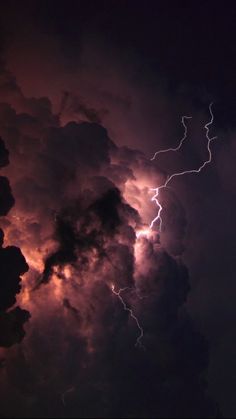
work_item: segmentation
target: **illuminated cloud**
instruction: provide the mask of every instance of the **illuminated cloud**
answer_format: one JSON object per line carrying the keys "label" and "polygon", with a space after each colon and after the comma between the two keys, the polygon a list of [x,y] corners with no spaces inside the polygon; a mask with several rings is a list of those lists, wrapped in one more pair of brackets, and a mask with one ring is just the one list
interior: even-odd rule
{"label": "illuminated cloud", "polygon": [[[205,372],[208,361],[207,344],[195,327],[184,307],[190,287],[188,273],[180,258],[183,247],[184,228],[178,229],[174,224],[185,225],[183,209],[173,194],[166,198],[175,206],[175,215],[172,219],[173,232],[177,229],[175,248],[178,259],[171,255],[163,248],[158,234],[146,229],[157,208],[150,203],[150,183],[160,183],[165,175],[142,152],[115,145],[102,125],[89,122],[70,122],[62,126],[58,117],[53,114],[49,99],[27,99],[22,95],[22,111],[9,101],[0,107],[0,131],[6,140],[10,151],[11,167],[5,173],[10,177],[16,205],[7,218],[2,221],[6,234],[7,243],[13,242],[21,248],[31,268],[24,278],[23,288],[17,299],[31,314],[31,321],[26,325],[27,334],[18,351],[13,349],[6,353],[6,368],[4,376],[0,377],[2,390],[6,391],[14,384],[16,391],[9,395],[3,407],[4,412],[23,414],[27,411],[34,417],[39,414],[66,416],[101,417],[151,416],[168,417],[196,415],[200,417],[214,415],[215,407],[205,391]],[[17,311],[11,313],[11,318],[25,321],[26,315]],[[5,346],[12,342],[12,337],[5,333]],[[26,265],[18,266],[19,274],[26,272]],[[17,367],[22,371],[21,379],[17,378]],[[22,379],[28,383],[22,391]],[[14,398],[14,405],[8,405]]]}

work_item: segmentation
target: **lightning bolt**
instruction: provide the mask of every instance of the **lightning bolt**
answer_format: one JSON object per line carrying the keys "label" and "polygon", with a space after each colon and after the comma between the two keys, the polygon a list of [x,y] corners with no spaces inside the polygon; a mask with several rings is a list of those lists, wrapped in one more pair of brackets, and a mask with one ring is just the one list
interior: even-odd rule
{"label": "lightning bolt", "polygon": [[[151,222],[149,227],[152,229],[155,223],[159,221],[159,228],[162,232],[162,218],[161,216],[163,208],[159,200],[159,194],[160,190],[167,188],[169,184],[174,178],[182,176],[189,174],[199,174],[207,165],[211,163],[212,159],[211,144],[217,137],[217,136],[210,138],[209,133],[210,135],[210,129],[209,127],[213,124],[214,120],[214,116],[212,110],[213,103],[209,104],[209,109],[211,120],[207,123],[206,123],[204,127],[206,131],[208,157],[198,169],[192,169],[172,174],[172,175],[168,177],[164,184],[163,184],[157,188],[152,188],[149,190],[155,192],[151,199],[157,206],[158,210],[157,216]],[[184,127],[185,131],[184,130],[184,135],[179,144],[176,148],[172,148],[164,150],[161,150],[155,153],[151,160],[154,160],[158,154],[167,152],[172,151],[178,151],[182,146],[187,136],[187,127],[184,121],[192,117],[183,116],[182,119],[182,123]]]}
{"label": "lightning bolt", "polygon": [[138,319],[133,312],[133,310],[129,307],[128,307],[123,298],[121,294],[121,293],[131,289],[128,287],[122,288],[117,291],[116,292],[114,284],[112,284],[111,289],[112,293],[119,298],[119,299],[123,306],[124,310],[128,312],[130,315],[130,316],[135,322],[140,333],[136,341],[136,342],[135,346],[141,348],[141,349],[145,349],[145,348],[142,343],[142,340],[144,336],[144,333],[143,328],[142,328]]}
{"label": "lightning bolt", "polygon": [[172,151],[174,152],[179,151],[187,137],[188,131],[187,124],[186,126],[185,120],[192,119],[192,116],[182,116],[181,121],[182,124],[184,128],[184,134],[179,143],[175,148],[170,148],[157,151],[151,159],[151,161],[155,160],[155,159],[159,154],[166,153]]}

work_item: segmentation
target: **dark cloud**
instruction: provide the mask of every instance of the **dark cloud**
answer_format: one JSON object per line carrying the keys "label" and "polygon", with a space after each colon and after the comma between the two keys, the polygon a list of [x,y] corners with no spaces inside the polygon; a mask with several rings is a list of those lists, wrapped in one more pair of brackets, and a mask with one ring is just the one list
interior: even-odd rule
{"label": "dark cloud", "polygon": [[[0,347],[9,347],[16,343],[18,343],[23,339],[24,335],[23,325],[29,318],[29,314],[28,312],[17,307],[9,310],[16,302],[16,296],[21,290],[21,276],[28,270],[28,266],[20,250],[15,247],[3,247],[4,241],[4,234],[2,230],[0,230],[0,336]],[[1,200],[0,205],[0,216],[7,215],[7,214],[14,204],[14,200],[12,196],[11,189],[8,180],[4,177],[0,177],[0,196]],[[8,156],[9,154],[2,139],[0,139],[0,155],[1,167],[5,166],[9,163]]]}
{"label": "dark cloud", "polygon": [[[0,131],[10,151],[11,166],[3,171],[10,180],[17,205],[1,223],[4,227],[7,243],[14,243],[23,249],[31,269],[24,283],[22,298],[32,312],[32,320],[27,327],[27,335],[20,347],[9,352],[1,382],[4,415],[107,417],[215,417],[219,412],[208,393],[207,370],[209,361],[207,344],[187,312],[194,307],[196,318],[202,317],[208,336],[219,337],[216,331],[232,321],[234,311],[229,302],[232,293],[222,291],[222,279],[227,271],[232,279],[233,232],[225,236],[225,231],[233,231],[234,173],[227,161],[234,161],[233,133],[224,147],[216,146],[217,171],[194,180],[186,180],[186,187],[174,184],[175,192],[168,190],[162,196],[164,206],[162,235],[137,238],[136,231],[145,229],[155,210],[150,204],[149,187],[158,184],[176,167],[188,167],[202,160],[205,137],[195,129],[205,117],[202,110],[209,96],[218,97],[216,78],[220,84],[220,99],[232,97],[233,77],[228,77],[224,60],[219,60],[218,54],[225,44],[231,56],[231,42],[221,42],[217,13],[209,5],[198,5],[194,20],[191,7],[158,6],[158,17],[153,2],[147,9],[127,2],[117,5],[76,4],[51,6],[36,3],[24,13],[15,13],[21,6],[15,4],[14,13],[7,13],[7,19],[0,17],[7,36],[5,51],[9,67],[15,70],[22,90],[10,72],[2,64],[0,74]],[[3,285],[5,295],[3,306],[11,308],[20,289],[20,277],[26,270],[26,264],[16,247],[0,248],[0,254],[5,266]],[[179,136],[177,115],[191,111],[198,116],[191,129],[192,142],[179,156],[169,156],[153,164],[136,147],[150,153],[162,144],[168,147]],[[14,308],[1,317],[2,345],[9,346],[23,338],[22,326],[29,314]],[[115,290],[127,288],[122,294],[125,302],[133,310],[144,330],[145,352],[134,346],[140,330],[112,290],[113,285]],[[6,215],[14,203],[7,178],[0,178],[0,191],[3,196],[1,214]],[[232,113],[232,99],[222,112],[222,101],[215,111],[222,127]],[[93,33],[101,29],[103,40],[80,41],[87,30],[87,21]],[[189,295],[196,296],[195,285],[190,295],[192,277],[201,283],[196,304],[189,303]],[[224,294],[225,304],[232,313],[219,315],[217,296]],[[8,162],[8,154],[0,141],[0,167]],[[216,31],[209,31],[209,18],[212,12]],[[182,257],[191,265],[191,279],[183,262]],[[198,42],[197,27],[204,36],[204,42]],[[227,264],[223,262],[225,242],[227,246]],[[232,18],[226,38],[232,33]],[[208,262],[211,282],[206,276]],[[49,97],[25,97],[23,90],[29,95]],[[221,363],[227,354],[222,350]],[[228,215],[221,224],[222,213]],[[156,72],[163,78],[157,82]],[[234,73],[234,63],[228,74]],[[161,37],[165,26],[166,37]],[[209,82],[211,93],[205,87]],[[188,209],[187,217],[183,205]]]}
{"label": "dark cloud", "polygon": [[59,112],[59,118],[61,118],[62,117],[64,113],[70,114],[73,119],[79,121],[84,121],[86,120],[93,123],[102,123],[101,118],[99,114],[104,115],[105,110],[103,110],[99,112],[95,109],[89,107],[84,104],[82,99],[77,96],[69,92],[64,92],[62,96]]}
{"label": "dark cloud", "polygon": [[[128,179],[134,180],[134,168],[145,171],[149,166],[142,154],[130,149],[118,149],[110,140],[105,130],[97,125],[86,123],[79,125],[75,123],[51,129],[44,151],[46,160],[50,155],[51,170],[47,171],[47,189],[50,193],[51,181],[58,182],[58,192],[62,180],[64,190],[76,178],[67,176],[67,171],[74,173],[78,165],[78,191],[70,195],[70,206],[65,200],[59,202],[51,233],[57,249],[46,257],[43,275],[31,295],[33,322],[21,351],[29,354],[22,378],[27,377],[27,370],[33,371],[33,397],[30,401],[32,388],[22,395],[20,380],[17,385],[17,405],[21,404],[20,410],[23,414],[27,405],[32,415],[99,417],[215,417],[217,409],[207,392],[206,370],[208,365],[208,346],[184,308],[190,288],[188,272],[179,257],[175,258],[162,248],[158,237],[136,239],[136,230],[143,227],[139,212],[126,202],[120,189],[108,178],[99,175],[105,166],[107,175],[109,167],[111,179],[119,179],[119,186]],[[143,343],[145,350],[134,346],[140,330],[112,290],[113,285],[115,290],[124,289],[121,295],[128,307],[132,308],[144,331]],[[184,219],[183,210],[172,196],[172,203],[177,221],[166,216],[173,227]],[[185,222],[176,233],[177,255],[181,255],[181,244]],[[64,176],[58,181],[59,172],[53,170],[59,163],[64,166]],[[117,164],[114,177],[112,160],[115,155]],[[15,372],[11,371],[7,379],[15,381]],[[129,161],[131,173],[122,168]],[[86,187],[82,187],[82,181],[87,174]],[[70,144],[69,150],[64,149],[66,142]],[[54,202],[54,193],[50,202]],[[20,358],[17,354],[15,362]]]}
{"label": "dark cloud", "polygon": [[21,279],[20,276],[27,272],[28,266],[21,252],[18,248],[11,246],[11,247],[0,248],[0,266],[1,283],[0,287],[1,289],[1,293],[0,306],[1,310],[5,310],[14,305],[16,301],[15,295],[20,292],[21,287],[20,286]]}
{"label": "dark cloud", "polygon": [[0,137],[0,157],[1,155],[0,167],[4,167],[9,164],[9,153],[7,149],[6,150],[4,142]]}
{"label": "dark cloud", "polygon": [[8,179],[4,177],[0,177],[0,186],[1,204],[0,215],[3,216],[7,215],[10,210],[14,204],[14,199],[11,193],[11,191]]}
{"label": "dark cloud", "polygon": [[[7,178],[2,176],[0,178],[0,193],[1,199],[0,212],[0,216],[2,216],[7,215],[7,214],[14,204],[14,199],[12,195],[10,186]],[[9,153],[7,149],[6,150],[5,145],[2,139],[0,137],[0,167],[2,168],[8,165],[9,163]]]}
{"label": "dark cloud", "polygon": [[[137,238],[137,231],[146,227],[142,209],[150,199],[148,189],[150,182],[158,183],[164,176],[156,164],[152,164],[142,153],[131,148],[116,146],[102,125],[89,122],[70,122],[61,127],[58,115],[54,116],[49,99],[26,99],[17,87],[12,100],[0,106],[1,131],[11,152],[12,166],[7,172],[11,176],[13,189],[17,204],[14,213],[8,217],[7,234],[25,251],[32,266],[24,290],[32,316],[25,338],[18,353],[11,353],[6,360],[6,383],[1,384],[4,390],[14,384],[16,392],[9,395],[3,410],[8,415],[23,414],[27,411],[33,415],[96,417],[145,417],[149,416],[170,417],[209,417],[215,415],[216,408],[207,392],[206,372],[208,363],[208,347],[184,308],[190,288],[187,270],[181,261],[185,223],[184,211],[174,194],[166,193],[165,225],[173,232],[174,239],[166,238],[169,245],[169,252],[162,247],[159,236]],[[24,259],[17,248],[8,247],[1,249],[5,268],[9,274],[4,285],[6,308],[15,304],[15,294],[20,292],[20,277],[27,269]],[[9,346],[23,338],[22,324],[28,319],[28,313],[17,308],[2,316],[3,344]],[[146,349],[135,347],[140,330],[116,294],[121,288],[123,300],[137,317],[144,332],[142,343]],[[32,383],[22,391],[21,380]],[[17,378],[17,364],[23,373],[21,379]],[[6,96],[14,89],[14,82]],[[43,269],[37,265],[42,260]],[[73,392],[67,393],[73,387]]]}
{"label": "dark cloud", "polygon": [[1,332],[0,345],[2,347],[9,347],[17,343],[21,342],[25,335],[25,332],[23,328],[24,323],[28,321],[30,316],[29,317],[29,312],[18,307],[17,307],[6,313],[2,312],[0,319],[0,328]]}
{"label": "dark cloud", "polygon": [[[138,214],[134,209],[127,204],[123,202],[120,191],[116,188],[108,190],[86,208],[82,209],[78,204],[73,209],[72,207],[64,209],[62,213],[57,215],[56,222],[55,239],[59,245],[55,253],[51,254],[45,262],[45,266],[42,278],[37,286],[50,280],[54,267],[59,267],[61,268],[67,264],[75,265],[79,261],[81,268],[89,264],[89,257],[87,253],[94,250],[96,251],[100,259],[107,258],[112,265],[113,253],[116,252],[121,254],[122,250],[122,245],[117,244],[107,250],[105,245],[106,237],[112,237],[117,233],[120,226],[124,224],[126,218],[133,216],[137,224],[140,222]],[[133,262],[132,257],[127,246],[123,246],[124,257],[123,263],[127,264],[127,270],[129,267],[129,258],[132,266]],[[133,233],[133,241],[135,236],[134,230],[130,232]],[[132,279],[132,272],[129,273]],[[121,278],[118,282],[122,282]],[[109,182],[106,183],[110,186]]]}
{"label": "dark cloud", "polygon": [[79,310],[72,306],[69,300],[70,299],[65,298],[63,301],[63,305],[66,309],[70,311],[73,317],[80,323],[81,321],[81,317],[79,311]]}

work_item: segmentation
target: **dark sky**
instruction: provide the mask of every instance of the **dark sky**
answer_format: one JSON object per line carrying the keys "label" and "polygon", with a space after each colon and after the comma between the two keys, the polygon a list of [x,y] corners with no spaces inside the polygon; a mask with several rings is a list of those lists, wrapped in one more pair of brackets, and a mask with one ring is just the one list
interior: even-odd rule
{"label": "dark sky", "polygon": [[102,39],[104,43],[118,49],[124,59],[130,55],[137,60],[139,72],[144,72],[148,70],[160,77],[166,78],[171,89],[175,89],[178,84],[188,84],[190,88],[205,89],[220,101],[228,102],[227,113],[230,119],[233,106],[232,98],[235,93],[235,16],[236,12],[233,2],[228,2],[223,6],[210,1],[191,2],[187,1],[170,2],[148,1],[146,5],[142,2],[125,1],[91,1],[85,2],[69,1],[66,7],[64,2],[57,2],[56,8],[54,3],[34,2],[35,6],[31,5],[30,10],[42,30],[52,34],[59,38],[66,58],[72,63],[78,56],[78,50],[81,46],[85,36]]}
{"label": "dark sky", "polygon": [[[2,391],[12,395],[3,405],[3,416],[23,417],[27,409],[35,418],[38,411],[47,418],[61,411],[56,401],[45,394],[55,388],[55,393],[69,390],[68,395],[69,410],[60,415],[131,417],[139,412],[141,417],[198,417],[222,415],[235,418],[236,363],[235,257],[236,199],[235,190],[236,126],[235,98],[236,94],[236,7],[234,2],[101,0],[75,1],[10,1],[1,3],[0,29],[1,39],[1,68],[0,133],[10,154],[10,166],[5,172],[12,186],[16,213],[25,214],[24,227],[14,224],[11,219],[4,219],[3,226],[9,232],[12,243],[24,249],[31,248],[30,258],[39,249],[44,249],[44,282],[49,282],[30,296],[34,308],[24,346],[9,351],[7,384]],[[137,221],[137,214],[123,202],[123,181],[141,173],[143,182],[180,167],[196,167],[205,156],[202,128],[208,119],[208,105],[213,102],[214,120],[213,135],[219,136],[213,148],[213,163],[204,173],[174,183],[173,195],[166,195],[166,228],[161,238],[161,256],[154,256],[156,247],[144,249],[154,269],[144,273],[144,292],[152,290],[154,297],[142,309],[137,301],[133,303],[147,327],[147,352],[125,355],[135,332],[131,330],[131,338],[121,326],[124,319],[116,306],[115,326],[106,319],[112,314],[107,288],[88,287],[98,315],[93,349],[102,346],[89,365],[82,331],[77,340],[73,332],[64,335],[59,332],[60,315],[53,321],[54,302],[46,325],[44,315],[40,318],[39,300],[44,296],[42,288],[52,286],[54,268],[70,265],[82,273],[92,275],[87,262],[93,251],[98,254],[106,272],[115,247],[125,280],[117,283],[120,287],[133,285],[132,250],[134,246],[128,226]],[[145,159],[159,148],[173,146],[181,133],[180,116],[194,115],[190,131],[192,141],[177,162],[174,156],[162,157],[154,170]],[[46,371],[38,381],[34,376],[52,348],[44,342],[43,336],[54,334],[54,340],[66,350],[63,358],[57,357],[48,377]],[[80,299],[81,314],[69,292],[62,301],[63,310],[70,312],[72,320],[82,330],[85,309]],[[17,378],[17,391],[11,386],[19,367],[26,384],[23,393],[19,391],[21,379]],[[76,377],[70,364],[78,355],[81,359]],[[49,236],[59,245],[56,250],[44,244]],[[137,370],[138,366],[149,386],[146,392]],[[56,370],[60,364],[63,371],[56,388]],[[126,251],[117,245],[117,230],[123,245],[127,238]],[[123,375],[119,371],[122,361],[131,372]],[[107,337],[103,336],[99,322],[106,325]],[[86,363],[91,378],[92,385],[83,368]],[[9,407],[16,397],[16,412]],[[161,396],[153,403],[152,398],[158,391]],[[120,394],[122,408],[115,396],[116,391]],[[135,388],[128,399],[129,385]],[[111,165],[110,157],[117,163],[116,169]],[[94,230],[90,227],[98,222],[100,227]],[[83,178],[89,179],[84,191]],[[78,397],[77,390],[80,386],[84,389]],[[153,276],[161,280],[157,287]],[[40,398],[45,398],[40,411]],[[127,343],[120,347],[120,338]],[[179,400],[186,395],[186,404]],[[22,339],[22,319],[19,332]],[[110,195],[111,184],[116,187]],[[49,287],[47,295],[54,295]],[[90,399],[94,407],[89,410]],[[53,214],[55,225],[50,223]],[[108,310],[102,313],[103,304]],[[108,130],[106,135],[100,125]],[[85,291],[84,300],[89,298]]]}

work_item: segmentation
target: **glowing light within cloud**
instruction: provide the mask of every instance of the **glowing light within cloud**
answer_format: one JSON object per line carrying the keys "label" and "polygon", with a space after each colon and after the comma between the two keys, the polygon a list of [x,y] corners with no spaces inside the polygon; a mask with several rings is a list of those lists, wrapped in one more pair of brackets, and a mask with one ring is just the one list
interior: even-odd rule
{"label": "glowing light within cloud", "polygon": [[[212,110],[213,102],[209,106],[209,110],[211,118],[210,120],[204,127],[206,130],[207,145],[208,155],[208,159],[204,161],[202,165],[198,168],[175,173],[168,177],[164,184],[156,188],[151,188],[150,190],[155,192],[151,199],[151,201],[156,203],[158,210],[157,216],[154,218],[150,224],[150,228],[152,229],[155,223],[159,221],[159,226],[160,232],[162,229],[162,218],[161,216],[163,208],[159,200],[159,194],[160,190],[167,188],[169,184],[174,178],[182,176],[189,174],[199,174],[205,167],[207,165],[212,162],[212,154],[210,144],[218,137],[216,136],[210,138],[209,135],[210,129],[209,127],[213,124],[214,120],[214,116]],[[164,150],[155,153],[151,160],[154,160],[158,154],[167,152],[172,151],[177,151],[182,147],[183,143],[187,136],[187,128],[185,124],[185,119],[191,117],[182,117],[182,122],[184,126],[185,130],[183,139],[180,141],[179,145],[175,148]]]}
{"label": "glowing light within cloud", "polygon": [[142,340],[144,336],[144,332],[137,317],[134,314],[132,309],[128,307],[123,298],[121,294],[121,293],[126,291],[130,289],[130,287],[121,288],[118,292],[117,290],[116,292],[114,284],[112,284],[111,289],[112,293],[118,297],[122,304],[125,311],[129,312],[130,316],[135,322],[140,332],[140,333],[136,341],[136,342],[135,346],[141,348],[141,349],[145,349],[145,348],[142,343]]}
{"label": "glowing light within cloud", "polygon": [[144,228],[143,230],[139,230],[136,232],[136,236],[138,240],[141,237],[148,237],[148,238],[152,236],[153,233],[152,232],[149,228]]}
{"label": "glowing light within cloud", "polygon": [[[212,111],[212,107],[213,103],[209,104],[209,109],[211,117],[210,121],[203,127],[206,129],[207,146],[208,152],[208,158],[198,169],[194,169],[186,171],[175,173],[168,177],[164,184],[157,188],[156,188],[150,190],[155,192],[154,196],[151,199],[151,201],[155,202],[158,208],[158,212],[157,216],[153,219],[149,227],[136,231],[136,237],[138,241],[142,237],[151,238],[153,234],[151,230],[156,222],[159,221],[160,225],[160,232],[162,228],[162,220],[161,215],[163,208],[159,200],[159,191],[162,189],[167,188],[170,182],[173,178],[185,175],[185,174],[198,173],[208,164],[212,161],[212,155],[210,147],[211,142],[218,137],[209,138],[209,126],[213,124],[214,118]],[[123,306],[125,311],[128,311],[136,323],[139,330],[140,330],[140,334],[136,342],[136,346],[143,347],[142,342],[141,342],[144,335],[144,332],[137,317],[134,314],[131,308],[129,308],[122,297],[121,293],[129,290],[133,290],[129,287],[123,288],[118,291],[115,290],[115,286],[113,284],[111,288],[113,293],[119,298]],[[181,120],[182,124],[184,128],[184,134],[179,143],[176,147],[166,149],[155,152],[154,156],[151,159],[151,161],[155,160],[158,155],[162,153],[167,153],[171,151],[176,152],[180,150],[184,142],[187,138],[188,134],[188,129],[186,124],[186,120],[191,119],[191,116],[183,116]]]}

